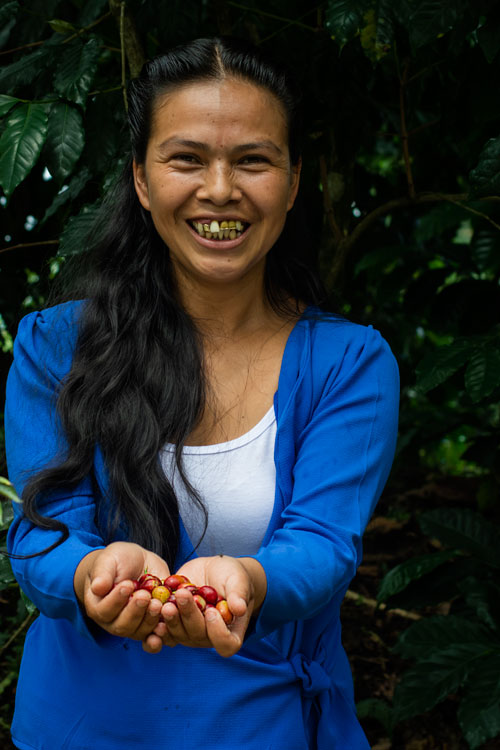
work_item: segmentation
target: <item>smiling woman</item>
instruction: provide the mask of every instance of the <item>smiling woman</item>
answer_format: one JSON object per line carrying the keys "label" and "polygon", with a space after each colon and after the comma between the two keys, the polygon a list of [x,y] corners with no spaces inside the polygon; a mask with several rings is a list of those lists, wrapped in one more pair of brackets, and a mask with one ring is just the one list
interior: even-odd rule
{"label": "smiling woman", "polygon": [[[146,64],[129,88],[130,155],[119,183],[104,202],[101,218],[90,239],[87,271],[71,283],[65,302],[22,319],[9,378],[5,419],[9,474],[24,503],[8,533],[15,576],[41,613],[28,633],[16,698],[13,740],[18,748],[190,750],[201,742],[206,749],[364,750],[369,747],[356,718],[351,673],[341,644],[339,608],[361,557],[361,537],[389,473],[397,434],[398,371],[388,346],[377,332],[321,310],[322,285],[305,260],[311,249],[289,230],[300,177],[300,109],[295,84],[283,69],[246,44],[229,39],[203,39],[172,50]],[[176,589],[175,600],[162,603],[134,585],[145,569],[164,580],[174,572],[225,597],[233,620],[229,627],[214,607],[201,612],[189,587]]]}

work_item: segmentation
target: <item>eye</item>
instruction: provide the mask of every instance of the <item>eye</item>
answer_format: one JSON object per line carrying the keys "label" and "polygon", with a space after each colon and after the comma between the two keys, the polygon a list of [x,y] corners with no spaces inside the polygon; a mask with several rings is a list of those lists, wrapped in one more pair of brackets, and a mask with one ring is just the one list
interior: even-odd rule
{"label": "eye", "polygon": [[253,155],[248,155],[244,157],[240,160],[242,164],[249,165],[257,165],[262,164],[269,163],[269,159],[261,155],[255,154],[251,154]]}
{"label": "eye", "polygon": [[181,153],[179,154],[175,154],[170,158],[173,160],[182,162],[186,164],[194,164],[198,163],[198,159],[196,155],[187,153]]}

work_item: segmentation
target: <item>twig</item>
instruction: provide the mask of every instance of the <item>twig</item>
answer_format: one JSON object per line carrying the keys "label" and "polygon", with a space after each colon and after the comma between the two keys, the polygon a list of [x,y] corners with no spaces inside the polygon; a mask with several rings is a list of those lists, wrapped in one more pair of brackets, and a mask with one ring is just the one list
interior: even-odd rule
{"label": "twig", "polygon": [[23,621],[6,642],[4,643],[0,649],[0,657],[4,653],[23,630],[29,625],[30,621],[35,615],[37,613],[29,613]]}
{"label": "twig", "polygon": [[321,155],[319,159],[320,171],[320,177],[322,186],[323,198],[325,213],[334,237],[335,244],[338,245],[342,239],[342,232],[336,220],[328,183],[328,174],[325,156]]}
{"label": "twig", "polygon": [[[327,288],[333,288],[343,266],[348,253],[361,236],[377,219],[395,209],[406,208],[417,205],[428,203],[448,201],[482,217],[498,229],[500,228],[489,216],[467,206],[461,203],[470,199],[467,193],[454,194],[436,193],[419,193],[413,199],[407,196],[393,199],[375,208],[360,221],[350,234],[344,237],[337,249],[333,264],[327,280]],[[485,196],[476,200],[485,201],[500,201],[500,196]]]}
{"label": "twig", "polygon": [[417,613],[398,608],[390,608],[388,609],[386,604],[382,603],[379,604],[376,600],[364,596],[351,590],[346,591],[345,598],[359,605],[363,605],[373,610],[377,609],[383,611],[387,610],[391,613],[407,619],[416,621],[422,619],[422,616]]}
{"label": "twig", "polygon": [[145,61],[145,54],[133,19],[127,10],[125,0],[108,0],[111,13],[113,14],[120,30],[121,45],[125,50],[126,58],[128,62],[131,77],[134,78],[138,76]]}
{"label": "twig", "polygon": [[259,15],[282,21],[291,25],[295,25],[308,30],[316,32],[317,28],[304,24],[297,20],[287,18],[255,8],[243,5],[239,3],[228,0],[228,5],[233,6],[242,10],[246,10]]}
{"label": "twig", "polygon": [[47,241],[42,241],[27,243],[20,243],[15,245],[9,246],[3,247],[5,248],[0,248],[0,254],[12,250],[28,247],[42,246],[43,245],[59,244],[59,240],[49,240]]}
{"label": "twig", "polygon": [[120,36],[121,58],[121,84],[124,102],[125,111],[128,113],[128,105],[126,89],[126,69],[125,65],[126,61],[125,53],[124,34],[125,1],[120,2]]}
{"label": "twig", "polygon": [[406,61],[404,66],[402,75],[400,78],[399,98],[400,108],[401,138],[402,142],[403,155],[407,179],[409,196],[413,199],[416,195],[411,166],[409,150],[409,139],[406,122],[405,107],[405,88],[407,84],[408,66],[410,62]]}
{"label": "twig", "polygon": [[0,51],[0,55],[3,55],[15,52],[44,44],[44,40],[40,41],[38,41],[30,43],[25,44],[17,47],[6,50]]}
{"label": "twig", "polygon": [[111,11],[109,11],[85,27],[83,27],[75,33],[69,37],[63,40],[63,45],[71,41],[100,23],[104,20],[111,15]]}

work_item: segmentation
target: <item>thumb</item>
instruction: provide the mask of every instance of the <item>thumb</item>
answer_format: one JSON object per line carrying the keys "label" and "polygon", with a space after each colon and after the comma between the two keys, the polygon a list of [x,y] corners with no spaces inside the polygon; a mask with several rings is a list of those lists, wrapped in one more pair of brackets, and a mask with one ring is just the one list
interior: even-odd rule
{"label": "thumb", "polygon": [[226,594],[226,598],[229,608],[234,615],[238,617],[244,616],[247,611],[249,601],[251,597],[248,582],[243,576],[239,576],[233,575],[227,580],[225,588]]}
{"label": "thumb", "polygon": [[107,550],[103,550],[101,555],[96,558],[89,574],[91,584],[90,587],[93,594],[102,597],[109,593],[115,584],[117,572],[117,562],[114,555],[110,554]]}

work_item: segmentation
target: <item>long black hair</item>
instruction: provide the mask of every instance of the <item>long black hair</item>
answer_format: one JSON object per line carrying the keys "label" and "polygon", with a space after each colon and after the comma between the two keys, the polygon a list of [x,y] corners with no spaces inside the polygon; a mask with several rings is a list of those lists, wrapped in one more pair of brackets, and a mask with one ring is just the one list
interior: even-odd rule
{"label": "long black hair", "polygon": [[[200,39],[175,48],[145,64],[138,79],[131,81],[128,92],[131,153],[119,182],[104,202],[100,219],[88,245],[86,274],[74,283],[68,297],[85,299],[79,324],[79,336],[71,370],[62,385],[56,404],[67,444],[58,464],[44,469],[28,482],[23,495],[25,517],[39,527],[62,531],[60,543],[69,535],[65,524],[42,515],[44,497],[57,488],[72,488],[92,473],[96,445],[101,450],[109,477],[109,489],[105,498],[95,481],[97,519],[108,518],[99,528],[106,543],[112,541],[118,527],[126,528],[127,538],[161,555],[172,569],[179,545],[179,511],[174,491],[160,464],[160,450],[168,442],[176,445],[176,465],[195,503],[203,504],[183,473],[181,455],[186,439],[200,420],[205,404],[206,389],[202,343],[197,326],[180,303],[168,250],[155,230],[149,213],[140,206],[134,186],[131,162],[144,163],[154,109],[158,96],[192,82],[236,77],[267,89],[280,101],[286,116],[291,164],[300,160],[301,122],[300,95],[289,73],[246,42],[228,38]],[[265,291],[274,310],[283,316],[296,314],[300,303],[319,305],[325,297],[321,283],[306,261],[310,251],[298,208],[290,211],[282,234],[266,258]]]}

